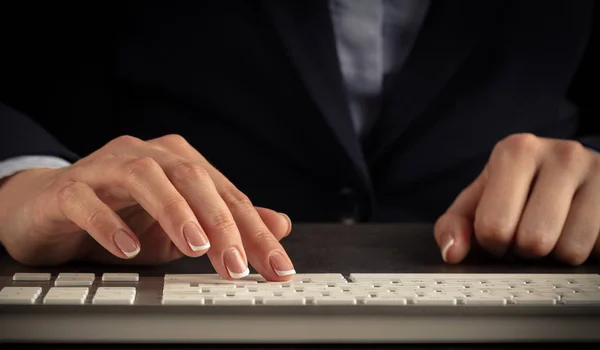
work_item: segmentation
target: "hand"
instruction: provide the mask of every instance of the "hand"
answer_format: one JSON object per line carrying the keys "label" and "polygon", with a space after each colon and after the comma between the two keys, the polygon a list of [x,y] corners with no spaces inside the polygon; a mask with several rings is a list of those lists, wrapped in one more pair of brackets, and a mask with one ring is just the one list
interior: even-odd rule
{"label": "hand", "polygon": [[478,178],[459,195],[444,215],[435,224],[435,238],[447,263],[457,263],[464,259],[470,249],[472,236],[486,250],[496,256],[502,256],[511,249],[518,255],[527,259],[552,256],[574,266],[582,263],[592,256],[600,256],[600,156],[574,141],[541,138],[528,134],[515,134],[499,142],[494,149],[487,164]]}
{"label": "hand", "polygon": [[0,188],[0,239],[11,256],[22,263],[32,265],[64,263],[76,259],[83,259],[99,262],[130,261],[142,264],[164,263],[184,256],[195,257],[207,254],[216,271],[224,278],[238,278],[247,272],[248,260],[257,271],[269,280],[287,280],[293,272],[293,264],[278,241],[290,233],[291,225],[288,217],[268,209],[254,207],[250,200],[181,137],[170,135],[146,142],[132,137],[119,137],[89,156],[66,168],[29,170],[10,177]]}

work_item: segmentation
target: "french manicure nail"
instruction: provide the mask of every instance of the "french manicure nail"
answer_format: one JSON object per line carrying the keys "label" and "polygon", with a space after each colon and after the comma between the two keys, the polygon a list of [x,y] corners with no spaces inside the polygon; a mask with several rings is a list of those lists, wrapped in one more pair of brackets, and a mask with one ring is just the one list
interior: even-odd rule
{"label": "french manicure nail", "polygon": [[205,250],[210,248],[210,243],[206,235],[200,228],[197,224],[193,223],[187,223],[183,229],[183,233],[186,240],[191,249],[196,252]]}
{"label": "french manicure nail", "polygon": [[288,229],[287,233],[291,232],[292,226],[292,222],[290,218],[287,214],[283,213],[280,213],[280,215],[281,215],[287,220],[288,224]]}
{"label": "french manicure nail", "polygon": [[279,252],[274,252],[270,257],[270,263],[273,269],[278,276],[285,276],[297,274],[291,262],[283,254]]}
{"label": "french manicure nail", "polygon": [[140,252],[140,248],[133,238],[125,231],[122,229],[118,229],[113,238],[114,241],[118,248],[129,258],[136,256]]}
{"label": "french manicure nail", "polygon": [[225,265],[228,271],[230,276],[235,279],[239,279],[249,275],[249,269],[247,264],[242,257],[242,256],[238,249],[233,247],[226,251],[224,255]]}
{"label": "french manicure nail", "polygon": [[441,239],[442,247],[441,254],[444,261],[447,262],[447,254],[449,250],[454,244],[455,243],[454,239],[451,234],[451,233],[447,232],[443,234],[442,235]]}

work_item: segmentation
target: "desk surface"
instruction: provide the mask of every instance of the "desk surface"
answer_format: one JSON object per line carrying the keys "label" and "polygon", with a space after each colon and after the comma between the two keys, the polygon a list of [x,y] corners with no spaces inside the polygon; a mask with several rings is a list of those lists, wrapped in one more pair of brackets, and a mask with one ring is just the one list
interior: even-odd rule
{"label": "desk surface", "polygon": [[[442,261],[439,250],[433,238],[432,225],[385,225],[381,224],[346,226],[327,224],[296,224],[291,234],[283,242],[299,273],[337,272],[341,273],[362,272],[435,272],[439,273],[492,272],[542,273],[547,272],[584,273],[600,273],[600,262],[594,261],[578,267],[570,267],[550,259],[535,261],[527,261],[511,258],[500,261],[492,258],[479,249],[475,249],[461,265],[447,265]],[[57,272],[137,272],[142,276],[160,276],[166,273],[210,273],[214,272],[207,258],[185,259],[161,266],[120,266],[70,265],[55,267],[29,269],[18,264],[5,256],[0,262],[0,275],[10,275],[16,271]],[[188,349],[193,347],[167,346],[168,349],[183,348]],[[479,347],[470,344],[468,350]],[[398,348],[377,346],[376,349],[389,348]],[[415,349],[419,347],[412,345],[406,348]],[[480,346],[479,348],[497,348],[497,347]],[[448,347],[454,349],[460,347],[454,346]],[[69,346],[64,348],[82,348]],[[92,349],[101,349],[96,346]]]}

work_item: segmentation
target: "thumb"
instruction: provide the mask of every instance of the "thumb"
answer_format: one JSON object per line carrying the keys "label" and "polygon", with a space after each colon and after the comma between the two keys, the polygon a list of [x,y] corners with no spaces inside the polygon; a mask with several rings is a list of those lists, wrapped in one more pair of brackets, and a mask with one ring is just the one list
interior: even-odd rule
{"label": "thumb", "polygon": [[437,221],[434,228],[434,233],[435,239],[441,251],[442,257],[445,262],[454,264],[462,261],[467,255],[471,247],[474,219],[476,210],[484,189],[487,170],[487,166],[477,179],[460,193],[446,212]]}
{"label": "thumb", "polygon": [[255,207],[261,218],[267,227],[276,238],[279,241],[289,235],[291,231],[292,223],[290,219],[286,214],[280,213],[270,209],[259,207]]}

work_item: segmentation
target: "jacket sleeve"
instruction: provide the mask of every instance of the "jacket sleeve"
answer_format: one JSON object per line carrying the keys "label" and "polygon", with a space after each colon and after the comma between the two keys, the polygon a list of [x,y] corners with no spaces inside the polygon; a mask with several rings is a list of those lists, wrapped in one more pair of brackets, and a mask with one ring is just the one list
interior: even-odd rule
{"label": "jacket sleeve", "polygon": [[579,109],[579,125],[578,140],[590,149],[600,152],[600,89],[598,85],[600,82],[599,66],[600,58],[600,3],[595,3],[595,7],[593,13],[593,23],[589,41],[585,54],[572,84],[569,97],[575,102]]}
{"label": "jacket sleeve", "polygon": [[24,156],[49,156],[63,159],[69,162],[74,162],[78,157],[39,125],[25,115],[5,104],[0,101],[0,162],[13,158]]}

